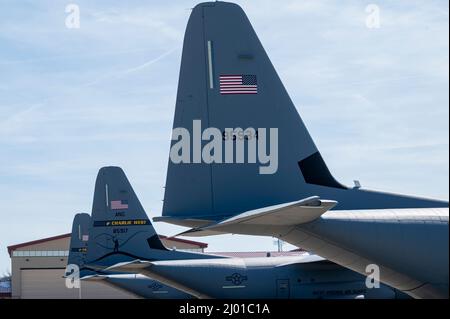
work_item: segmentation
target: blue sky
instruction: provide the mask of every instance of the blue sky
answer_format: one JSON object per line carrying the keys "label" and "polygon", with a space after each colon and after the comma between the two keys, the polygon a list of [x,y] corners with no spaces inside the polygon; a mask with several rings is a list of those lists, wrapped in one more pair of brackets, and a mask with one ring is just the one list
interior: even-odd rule
{"label": "blue sky", "polygon": [[[184,31],[190,10],[197,2],[184,0],[164,1],[74,1],[81,9],[80,29],[67,29],[65,8],[69,1],[30,1],[0,0],[0,201],[2,206],[0,224],[0,274],[10,268],[6,247],[13,244],[69,232],[74,213],[90,211],[96,174],[99,168],[106,165],[122,166],[151,217],[160,216]],[[381,27],[377,29],[366,28],[365,1],[286,0],[282,1],[259,0],[255,1],[236,1],[244,8],[330,169],[338,180],[351,186],[353,179],[359,179],[364,187],[444,199],[448,199],[449,163],[449,4],[447,0],[417,1],[413,0],[373,1],[381,10]],[[274,250],[273,239],[241,236],[220,236],[202,239],[209,243],[211,251],[254,250]],[[173,235],[184,228],[159,223],[154,226],[162,234]]]}

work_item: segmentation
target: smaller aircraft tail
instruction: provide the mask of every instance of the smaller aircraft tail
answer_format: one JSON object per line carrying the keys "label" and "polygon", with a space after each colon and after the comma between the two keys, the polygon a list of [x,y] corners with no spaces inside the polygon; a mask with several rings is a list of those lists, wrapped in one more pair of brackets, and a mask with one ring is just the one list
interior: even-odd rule
{"label": "smaller aircraft tail", "polygon": [[90,265],[102,268],[122,262],[138,260],[152,261],[161,260],[186,259],[214,258],[208,255],[168,250],[161,241],[146,213],[122,169],[118,167],[105,167],[100,169],[96,181],[92,212],[92,225],[89,236],[87,260]]}
{"label": "smaller aircraft tail", "polygon": [[[70,244],[68,260],[68,265],[77,265],[80,272],[79,276],[82,277],[95,274],[95,271],[86,266],[87,247],[88,245],[89,230],[91,222],[91,218],[89,214],[84,213],[80,213],[75,215],[72,226],[72,230]],[[67,272],[66,276],[70,274]]]}

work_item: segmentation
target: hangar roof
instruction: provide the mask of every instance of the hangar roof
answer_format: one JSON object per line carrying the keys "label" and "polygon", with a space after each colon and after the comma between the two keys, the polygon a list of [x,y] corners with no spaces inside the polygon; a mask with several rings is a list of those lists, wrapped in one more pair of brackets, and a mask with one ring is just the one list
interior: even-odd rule
{"label": "hangar roof", "polygon": [[[9,255],[11,256],[12,252],[17,249],[32,245],[39,244],[52,241],[66,238],[70,238],[71,234],[72,233],[66,233],[68,234],[64,234],[41,239],[22,243],[14,245],[9,246],[7,247]],[[163,236],[165,235],[159,235],[160,238],[176,242],[194,245],[199,247],[200,248],[207,248],[208,244],[206,243],[188,240],[178,238]]]}

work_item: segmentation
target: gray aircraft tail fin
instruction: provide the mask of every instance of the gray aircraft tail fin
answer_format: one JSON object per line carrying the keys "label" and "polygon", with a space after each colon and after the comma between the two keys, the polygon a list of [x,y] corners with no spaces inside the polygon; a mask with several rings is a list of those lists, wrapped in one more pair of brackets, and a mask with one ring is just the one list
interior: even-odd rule
{"label": "gray aircraft tail fin", "polygon": [[[348,188],[337,182],[330,172],[270,60],[243,10],[236,4],[217,1],[199,4],[192,11],[185,34],[175,112],[170,156],[164,196],[163,217],[157,219],[188,226],[202,223],[206,220],[215,221],[250,210],[295,201],[313,196],[339,201],[337,209],[357,209],[441,206],[447,204],[442,202]],[[244,150],[238,156],[238,151],[243,144]],[[243,134],[235,133],[242,128]],[[297,42],[302,39],[290,39]]]}
{"label": "gray aircraft tail fin", "polygon": [[90,230],[89,237],[87,261],[89,265],[104,266],[109,266],[117,263],[136,260],[182,259],[203,258],[201,254],[187,253],[169,250],[164,246],[154,228],[126,176],[122,169],[118,167],[105,167],[100,169],[96,180],[92,211],[92,226]]}
{"label": "gray aircraft tail fin", "polygon": [[80,213],[75,215],[72,226],[72,230],[69,250],[68,261],[68,265],[74,265],[78,266],[80,273],[80,277],[92,274],[93,270],[86,266],[86,262],[87,250],[89,234],[89,229],[91,225],[91,218],[89,214],[84,213]]}

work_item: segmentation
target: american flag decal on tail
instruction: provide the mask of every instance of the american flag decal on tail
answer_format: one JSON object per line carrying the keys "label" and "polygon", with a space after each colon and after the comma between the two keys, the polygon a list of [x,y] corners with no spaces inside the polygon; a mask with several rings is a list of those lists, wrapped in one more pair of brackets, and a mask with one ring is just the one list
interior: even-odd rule
{"label": "american flag decal on tail", "polygon": [[258,88],[256,75],[220,75],[219,79],[220,83],[220,92],[223,96],[223,94],[258,94]]}
{"label": "american flag decal on tail", "polygon": [[111,209],[114,210],[124,209],[128,209],[128,201],[126,200],[115,200],[111,201]]}

